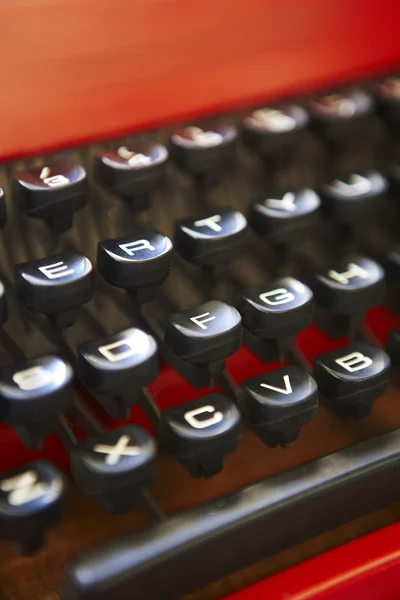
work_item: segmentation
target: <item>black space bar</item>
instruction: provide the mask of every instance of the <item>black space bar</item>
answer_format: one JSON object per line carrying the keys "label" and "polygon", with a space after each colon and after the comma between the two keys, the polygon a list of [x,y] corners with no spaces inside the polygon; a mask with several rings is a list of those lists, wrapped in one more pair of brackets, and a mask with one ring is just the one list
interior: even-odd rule
{"label": "black space bar", "polygon": [[392,502],[400,498],[400,430],[396,430],[276,475],[214,501],[196,507],[141,531],[136,532],[84,555],[67,568],[67,580],[62,596],[62,600],[133,600],[166,600],[216,580],[267,556]]}

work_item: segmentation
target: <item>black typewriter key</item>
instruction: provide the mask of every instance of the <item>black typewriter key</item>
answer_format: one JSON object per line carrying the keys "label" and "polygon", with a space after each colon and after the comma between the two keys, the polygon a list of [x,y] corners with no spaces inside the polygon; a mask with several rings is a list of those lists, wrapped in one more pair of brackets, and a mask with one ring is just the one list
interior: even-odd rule
{"label": "black typewriter key", "polygon": [[217,300],[212,300],[200,306],[184,311],[170,315],[166,325],[165,334],[165,342],[175,355],[184,360],[201,367],[214,376],[224,369],[226,357],[238,350],[242,341],[242,327],[240,313],[233,307]]}
{"label": "black typewriter key", "polygon": [[68,158],[60,158],[44,166],[30,168],[14,172],[12,190],[20,210],[29,217],[44,219],[55,231],[60,232],[70,229],[72,225],[73,213],[85,205],[88,192],[88,182],[86,172],[83,166]]}
{"label": "black typewriter key", "polygon": [[232,209],[222,209],[217,212],[208,214],[197,218],[184,219],[176,224],[174,243],[177,252],[188,261],[204,266],[209,267],[233,260],[243,254],[247,233],[247,221],[243,214]]}
{"label": "black typewriter key", "polygon": [[240,415],[238,410],[232,402],[220,394],[213,393],[165,410],[161,414],[160,437],[166,448],[194,477],[210,477],[220,472],[223,467],[223,461],[226,456],[236,450],[240,437]]}
{"label": "black typewriter key", "polygon": [[246,421],[257,435],[269,446],[285,445],[296,440],[299,436],[301,427],[310,421],[315,415],[318,403],[318,391],[316,383],[312,377],[301,368],[294,366],[287,366],[253,378],[247,379],[241,383],[239,394],[239,407]]}
{"label": "black typewriter key", "polygon": [[374,89],[379,110],[387,121],[391,124],[397,127],[400,125],[400,77],[397,75],[391,75],[386,77],[377,83],[374,87]]}
{"label": "black typewriter key", "polygon": [[273,244],[282,244],[289,245],[296,242],[302,237],[304,238],[315,226],[315,219],[321,204],[319,196],[312,189],[302,189],[295,191],[288,191],[278,197],[264,198],[253,203],[250,213],[249,220],[249,224],[256,233],[265,238]]}
{"label": "black typewriter key", "polygon": [[4,190],[0,187],[0,229],[2,229],[5,227],[7,220],[6,198],[6,196]]}
{"label": "black typewriter key", "polygon": [[73,370],[65,361],[55,355],[45,355],[10,368],[4,369],[0,376],[0,420],[10,425],[28,447],[33,446],[40,446],[43,438],[54,430],[60,415],[73,404]]}
{"label": "black typewriter key", "polygon": [[265,158],[270,158],[274,159],[278,155],[290,152],[301,137],[303,131],[309,122],[309,116],[306,110],[302,106],[286,104],[276,107],[265,107],[254,110],[245,115],[242,122],[242,138],[244,143],[250,150],[255,152]]}
{"label": "black typewriter key", "polygon": [[215,122],[209,125],[187,126],[173,132],[170,138],[169,149],[171,159],[178,167],[192,175],[201,182],[209,181],[231,161],[235,154],[237,131],[233,125],[223,122]]}
{"label": "black typewriter key", "polygon": [[351,88],[335,93],[327,94],[311,99],[308,104],[308,107],[314,128],[320,134],[328,141],[335,141],[348,138],[356,134],[361,137],[365,132],[364,127],[373,112],[375,105],[373,96],[367,91],[360,88]]}
{"label": "black typewriter key", "polygon": [[366,343],[354,342],[346,346],[319,356],[314,360],[313,374],[321,394],[333,409],[340,413],[355,417],[362,417],[368,415],[371,411],[375,400],[385,392],[390,382],[390,374],[391,362],[388,355],[378,348]]}
{"label": "black typewriter key", "polygon": [[95,154],[95,176],[98,183],[119,197],[127,201],[134,210],[148,209],[152,192],[163,187],[166,181],[166,166],[168,159],[168,150],[162,145],[149,140],[137,139],[111,150],[103,149],[97,150]]}
{"label": "black typewriter key", "polygon": [[298,280],[290,277],[285,277],[264,285],[245,289],[238,304],[238,309],[242,317],[242,322],[245,330],[244,337],[246,342],[253,348],[253,341],[257,353],[257,342],[252,338],[257,338],[268,343],[260,346],[261,354],[269,351],[274,357],[279,356],[292,348],[295,335],[310,325],[313,315],[313,295],[310,289]]}
{"label": "black typewriter key", "polygon": [[89,301],[93,295],[93,270],[91,262],[82,254],[72,251],[68,251],[60,254],[29,262],[17,264],[15,268],[15,286],[18,297],[24,306],[33,312],[47,315],[52,324],[59,328],[68,327],[75,323],[77,310],[81,306]]}
{"label": "black typewriter key", "polygon": [[158,369],[157,344],[152,336],[137,328],[131,328],[97,340],[88,342],[79,346],[76,367],[78,377],[84,386],[93,393],[106,410],[113,416],[118,417],[127,412],[131,406],[137,403],[141,388],[149,384],[156,378]]}
{"label": "black typewriter key", "polygon": [[96,498],[109,512],[123,512],[129,510],[137,503],[139,492],[150,483],[154,476],[156,467],[156,444],[149,433],[137,425],[129,425],[119,427],[78,443],[70,452],[71,462],[71,471],[75,482],[85,493]]}
{"label": "black typewriter key", "polygon": [[138,301],[144,301],[152,298],[156,288],[161,285],[168,274],[172,265],[173,253],[172,241],[166,236],[155,230],[146,230],[137,235],[133,235],[99,242],[97,253],[97,267],[102,276],[112,285],[124,289],[133,294]]}
{"label": "black typewriter key", "polygon": [[381,266],[373,260],[360,256],[349,257],[330,268],[324,268],[315,274],[310,286],[313,291],[316,304],[322,309],[316,315],[319,326],[333,336],[352,335],[361,327],[366,311],[382,301],[385,291],[385,285],[384,272]]}
{"label": "black typewriter key", "polygon": [[9,540],[21,554],[29,554],[39,551],[43,543],[46,531],[55,525],[62,518],[65,508],[68,488],[66,476],[50,462],[43,460],[35,460],[12,471],[0,474],[0,537]]}
{"label": "black typewriter key", "polygon": [[322,207],[326,215],[334,219],[338,222],[357,228],[364,225],[370,219],[381,211],[385,210],[386,193],[388,192],[389,184],[388,179],[376,171],[371,171],[360,173],[354,173],[344,178],[334,180],[324,186],[321,190]]}

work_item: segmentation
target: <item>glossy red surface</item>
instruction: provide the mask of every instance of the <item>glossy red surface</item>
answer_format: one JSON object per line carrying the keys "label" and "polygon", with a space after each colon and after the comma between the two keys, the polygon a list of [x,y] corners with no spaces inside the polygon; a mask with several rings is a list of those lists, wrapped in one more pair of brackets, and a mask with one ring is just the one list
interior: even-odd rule
{"label": "glossy red surface", "polygon": [[326,552],[246,588],[225,598],[227,600],[394,600],[400,598],[400,550],[399,545],[400,523],[395,523],[330,551]]}
{"label": "glossy red surface", "polygon": [[2,25],[0,157],[8,158],[76,144],[169,122],[189,116],[240,107],[245,104],[293,94],[335,84],[394,67],[400,63],[400,46],[398,34],[400,4],[394,0],[283,0],[279,2],[272,0],[145,0],[36,0],[5,0],[0,5],[0,21]]}

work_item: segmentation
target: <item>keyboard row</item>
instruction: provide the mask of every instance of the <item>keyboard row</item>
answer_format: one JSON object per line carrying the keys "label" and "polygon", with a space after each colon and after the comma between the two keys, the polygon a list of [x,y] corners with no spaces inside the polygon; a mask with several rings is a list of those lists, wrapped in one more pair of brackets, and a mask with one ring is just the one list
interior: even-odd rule
{"label": "keyboard row", "polygon": [[[238,448],[242,421],[269,447],[286,446],[297,439],[303,426],[314,418],[320,397],[329,408],[342,417],[361,418],[370,414],[375,400],[385,393],[391,378],[391,361],[384,351],[369,343],[358,341],[346,344],[316,357],[311,371],[299,366],[299,361],[283,361],[279,367],[242,381],[238,387],[232,385],[230,397],[218,392],[212,392],[160,411],[149,391],[138,387],[145,382],[136,376],[138,365],[130,368],[134,360],[138,338],[142,344],[145,338],[155,351],[156,345],[152,337],[136,328],[119,334],[120,341],[97,347],[97,355],[92,354],[92,377],[112,373],[121,382],[111,390],[117,400],[140,405],[156,433],[160,443],[192,476],[209,478],[222,471],[224,459]],[[17,420],[13,425],[19,435],[25,428],[39,426],[43,434],[43,420],[50,419],[69,456],[70,468],[73,479],[83,492],[95,498],[105,509],[114,513],[129,511],[137,504],[143,491],[154,477],[157,460],[156,444],[150,433],[140,426],[126,422],[107,431],[86,400],[84,391],[80,387],[72,394],[72,369],[65,360],[54,356],[45,356],[3,373],[0,383],[2,414]],[[43,533],[58,521],[65,508],[67,482],[60,470],[47,460],[34,460],[0,476],[0,529],[3,537],[9,540],[23,553],[31,553],[43,544]],[[399,355],[400,329],[392,332],[389,344],[390,352],[395,347]],[[105,388],[93,394],[101,404],[111,392]]]}
{"label": "keyboard row", "polygon": [[[166,146],[142,137],[119,146],[97,149],[94,154],[93,177],[97,184],[124,200],[136,211],[148,208],[151,194],[165,185],[167,177],[166,166],[169,161],[182,170],[190,174],[200,186],[214,181],[217,174],[230,164],[234,165],[236,143],[239,138],[248,149],[265,160],[282,161],[282,156],[291,152],[302,153],[298,146],[308,125],[328,143],[356,139],[362,144],[367,135],[369,122],[377,105],[392,125],[399,122],[400,102],[400,86],[398,77],[390,77],[374,85],[374,92],[360,87],[352,87],[337,93],[314,98],[303,105],[286,103],[254,110],[244,116],[239,127],[228,121],[216,120],[202,126],[183,126],[172,133]],[[89,189],[88,177],[84,166],[65,156],[52,159],[47,164],[15,170],[11,176],[12,199],[26,216],[46,221],[55,231],[61,232],[72,228],[73,213],[86,205]],[[383,196],[387,189],[387,181],[378,174],[351,174],[347,180],[337,180],[325,188],[326,205],[330,211],[345,219],[353,218],[341,206],[342,199]],[[288,192],[283,199],[271,199],[262,207],[257,209],[256,219],[262,218],[266,210],[277,208],[288,216],[303,215],[315,210],[318,198],[308,192],[294,201],[293,192]],[[0,189],[0,227],[4,227],[7,221],[5,192]],[[394,167],[389,173],[397,192],[399,185],[398,168]]]}

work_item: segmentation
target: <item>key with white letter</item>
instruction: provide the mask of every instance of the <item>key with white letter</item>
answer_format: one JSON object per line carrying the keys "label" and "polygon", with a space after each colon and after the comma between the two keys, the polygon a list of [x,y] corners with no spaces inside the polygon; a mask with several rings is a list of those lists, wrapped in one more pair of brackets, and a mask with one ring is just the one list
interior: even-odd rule
{"label": "key with white letter", "polygon": [[280,196],[264,197],[254,202],[250,211],[249,223],[256,233],[274,244],[294,245],[301,241],[315,225],[315,219],[321,203],[320,199],[316,192],[311,189],[306,188],[293,191],[288,191]]}
{"label": "key with white letter", "polygon": [[50,462],[43,460],[38,460],[25,464],[10,472],[0,474],[0,536],[11,541],[18,551],[23,554],[30,554],[38,551],[43,544],[45,532],[58,523],[63,515],[66,503],[68,486],[66,476]]}
{"label": "key with white letter", "polygon": [[247,221],[243,214],[232,209],[220,209],[217,211],[198,218],[189,218],[178,222],[175,227],[175,246],[177,251],[184,259],[199,265],[210,267],[233,260],[242,254],[245,246],[247,235]]}
{"label": "key with white letter", "polygon": [[97,253],[97,268],[102,275],[111,285],[128,290],[139,302],[151,299],[155,291],[162,283],[167,276],[172,265],[173,249],[171,240],[166,236],[155,230],[145,230],[139,234],[99,242]]}
{"label": "key with white letter", "polygon": [[316,321],[320,327],[334,337],[353,336],[363,323],[365,312],[382,301],[385,291],[385,283],[384,272],[381,266],[371,259],[361,256],[349,256],[335,265],[328,266],[315,273],[310,285],[313,291],[316,304],[322,309],[316,312]]}
{"label": "key with white letter", "polygon": [[311,99],[308,104],[314,130],[323,137],[326,142],[333,143],[350,141],[357,136],[359,140],[367,132],[369,123],[374,109],[374,100],[371,94],[359,87],[347,89],[337,93],[324,95]]}
{"label": "key with white letter", "polygon": [[56,355],[45,355],[4,370],[0,377],[0,419],[13,427],[23,442],[29,447],[41,447],[43,438],[53,432],[60,415],[73,404],[73,371],[70,365]]}
{"label": "key with white letter", "polygon": [[391,363],[387,354],[378,348],[362,342],[356,342],[316,357],[314,362],[313,373],[321,393],[326,399],[333,410],[356,417],[363,417],[371,412],[374,401],[386,391],[390,381],[390,372]]}
{"label": "key with white letter", "polygon": [[225,456],[235,451],[239,442],[240,432],[240,417],[238,409],[232,402],[220,394],[214,393],[167,409],[161,412],[160,435],[162,441],[169,452],[195,477],[210,477],[221,471]]}
{"label": "key with white letter", "polygon": [[173,132],[170,139],[169,148],[171,159],[178,167],[191,175],[202,185],[213,181],[234,156],[237,137],[237,131],[233,125],[219,121],[207,126],[186,126]]}
{"label": "key with white letter", "polygon": [[74,324],[78,308],[89,301],[93,295],[93,270],[91,262],[82,254],[72,251],[67,251],[62,253],[30,262],[16,264],[15,269],[15,286],[18,297],[27,309],[47,315],[53,325],[59,328],[65,328]]}
{"label": "key with white letter", "polygon": [[272,161],[276,164],[277,159],[281,160],[287,160],[291,157],[293,152],[298,152],[298,145],[301,141],[304,135],[304,130],[309,122],[309,116],[306,110],[298,105],[290,104],[283,104],[279,106],[262,107],[254,110],[245,115],[242,122],[242,138],[244,143],[249,150],[258,154],[265,160]]}
{"label": "key with white letter", "polygon": [[115,512],[124,512],[131,509],[138,500],[138,493],[150,483],[154,476],[156,465],[156,445],[150,434],[145,430],[137,425],[128,424],[103,433],[79,443],[70,450],[72,476],[79,487],[87,494],[94,497],[108,510]]}
{"label": "key with white letter", "polygon": [[254,377],[244,380],[241,384],[239,394],[239,407],[246,421],[256,434],[269,446],[285,445],[297,439],[300,434],[300,428],[311,420],[315,415],[318,403],[318,393],[317,386],[313,378],[301,368],[294,366],[288,366]]}
{"label": "key with white letter", "polygon": [[165,334],[165,343],[177,357],[208,372],[212,378],[223,372],[226,357],[233,353],[240,347],[242,339],[242,327],[240,314],[234,307],[216,300],[212,300],[200,306],[184,311],[170,315],[166,325]]}
{"label": "key with white letter", "polygon": [[[313,308],[313,295],[310,289],[298,280],[290,277],[285,277],[267,284],[244,290],[238,305],[238,309],[241,314],[245,333],[245,339],[257,353],[257,346],[270,358],[275,358],[291,348],[296,334],[307,327],[312,322]],[[253,337],[265,343],[252,346],[251,342]]]}
{"label": "key with white letter", "polygon": [[142,389],[156,378],[158,370],[157,345],[152,336],[137,328],[130,328],[101,339],[82,344],[78,348],[78,352],[76,369],[78,377],[84,386],[93,393],[109,414],[115,418],[125,415],[138,400]]}
{"label": "key with white letter", "polygon": [[326,215],[334,219],[339,223],[345,224],[354,230],[365,228],[367,221],[380,211],[385,211],[385,205],[389,184],[388,179],[376,171],[370,171],[359,173],[353,173],[344,178],[334,180],[322,187],[321,194],[322,206]]}
{"label": "key with white letter", "polygon": [[104,148],[96,151],[94,170],[96,181],[102,186],[129,203],[130,207],[135,211],[149,208],[152,193],[166,185],[166,167],[168,160],[168,151],[163,145],[144,139],[135,139],[124,145],[117,146],[110,150]]}
{"label": "key with white letter", "polygon": [[44,219],[52,229],[58,232],[66,231],[72,227],[73,213],[82,208],[86,203],[88,191],[88,182],[86,172],[83,166],[68,158],[61,158],[44,165],[13,172],[13,196],[22,212],[30,217]]}

